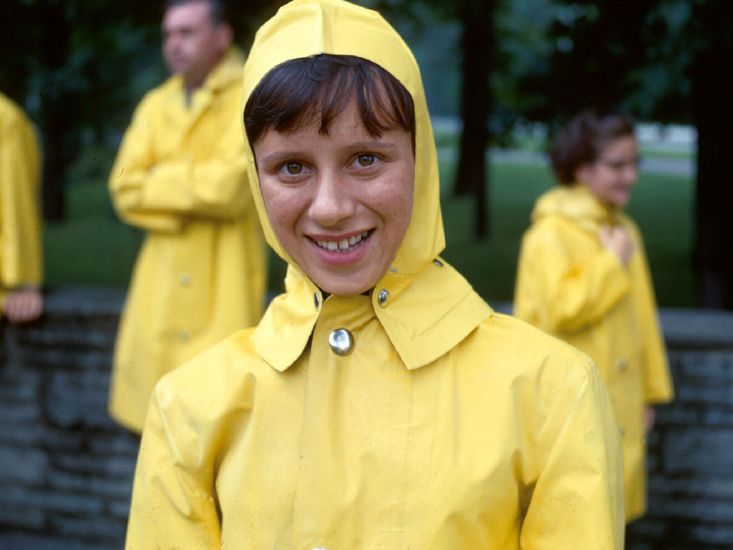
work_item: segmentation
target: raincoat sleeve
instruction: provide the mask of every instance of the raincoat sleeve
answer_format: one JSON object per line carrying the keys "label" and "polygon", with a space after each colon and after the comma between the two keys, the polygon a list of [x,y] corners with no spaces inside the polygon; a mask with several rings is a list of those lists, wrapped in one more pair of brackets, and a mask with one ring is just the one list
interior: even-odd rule
{"label": "raincoat sleeve", "polygon": [[[218,136],[210,136],[217,141],[216,155],[198,160],[180,150],[162,156],[157,153],[155,139],[180,139],[165,133],[165,128],[159,128],[160,136],[153,136],[154,129],[164,124],[164,119],[156,115],[157,105],[154,96],[145,99],[136,112],[131,125],[125,135],[112,172],[109,185],[115,207],[121,218],[127,222],[147,230],[174,232],[180,231],[188,217],[216,218],[224,221],[238,218],[250,208],[251,198],[245,174],[246,166],[243,132],[240,121],[235,117],[231,124]],[[201,144],[202,149],[209,148],[210,144]]]}
{"label": "raincoat sleeve", "polygon": [[214,495],[213,465],[205,448],[205,435],[194,433],[195,428],[186,423],[187,412],[175,398],[175,391],[164,378],[157,386],[150,403],[138,457],[125,548],[129,550],[144,550],[152,548],[178,548],[211,549],[220,547],[220,527]]}
{"label": "raincoat sleeve", "polygon": [[2,140],[0,150],[0,286],[7,289],[28,285],[36,286],[40,284],[42,275],[41,232],[40,219],[38,208],[38,190],[40,171],[40,156],[38,144],[33,128],[24,119],[14,117],[2,130]]}
{"label": "raincoat sleeve", "polygon": [[[605,387],[596,368],[588,360],[585,378],[578,385],[576,376],[568,376],[564,381],[568,386],[578,388],[572,393],[556,387],[538,391],[534,396],[536,402],[544,402],[540,419],[528,432],[527,439],[537,438],[528,446],[526,468],[533,473],[534,482],[520,537],[520,548],[543,550],[553,549],[584,548],[599,550],[622,549],[624,542],[624,526],[623,481],[619,433]],[[554,402],[545,396],[551,393],[555,394]]]}
{"label": "raincoat sleeve", "polygon": [[636,284],[637,288],[634,305],[636,312],[642,345],[643,384],[645,403],[663,403],[671,401],[674,396],[674,391],[664,344],[660,332],[652,281],[643,243],[637,227],[629,221],[631,233],[637,253],[634,259],[635,265],[631,266],[638,272]]}
{"label": "raincoat sleeve", "polygon": [[601,247],[600,242],[596,252],[576,260],[568,244],[572,242],[572,236],[562,234],[568,230],[549,223],[532,227],[524,237],[521,249],[515,298],[515,315],[541,328],[555,332],[575,332],[599,320],[630,291],[631,281],[627,270],[612,252]]}

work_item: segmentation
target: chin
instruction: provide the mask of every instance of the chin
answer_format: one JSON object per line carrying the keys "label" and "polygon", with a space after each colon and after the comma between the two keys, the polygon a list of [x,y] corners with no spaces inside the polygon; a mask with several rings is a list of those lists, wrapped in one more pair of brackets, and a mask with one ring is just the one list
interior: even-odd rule
{"label": "chin", "polygon": [[344,281],[334,280],[331,278],[324,280],[311,279],[325,293],[341,296],[353,296],[361,294],[373,288],[377,281],[371,284],[363,283],[360,284],[351,278],[346,277]]}

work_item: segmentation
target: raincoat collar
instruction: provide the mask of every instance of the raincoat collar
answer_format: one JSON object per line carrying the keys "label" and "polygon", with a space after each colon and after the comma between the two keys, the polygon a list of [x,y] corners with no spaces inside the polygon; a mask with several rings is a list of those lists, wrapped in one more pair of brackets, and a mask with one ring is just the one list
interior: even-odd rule
{"label": "raincoat collar", "polygon": [[607,205],[598,200],[585,185],[578,183],[569,186],[557,186],[540,197],[535,206],[532,213],[532,221],[535,222],[549,215],[558,215],[595,231],[601,225],[614,225],[618,224],[622,216],[621,210]]}
{"label": "raincoat collar", "polygon": [[244,55],[242,51],[235,47],[230,47],[219,62],[206,79],[202,88],[215,92],[229,87],[233,81],[238,81],[242,75],[242,69],[244,62]]}
{"label": "raincoat collar", "polygon": [[[481,323],[493,315],[493,311],[475,292],[468,282],[444,260],[435,258],[418,277],[389,273],[385,274],[370,294],[371,315],[376,316],[406,368],[412,370],[428,365],[448,352],[467,336]],[[261,358],[278,371],[285,371],[298,359],[306,348],[323,307],[324,297],[318,288],[298,270],[289,265],[286,277],[286,292],[272,301],[253,336],[255,347]],[[389,292],[389,301],[386,305],[380,303],[379,297],[382,290]],[[328,300],[342,300],[340,296],[330,296]]]}
{"label": "raincoat collar", "polygon": [[[377,284],[371,298],[372,308],[406,366],[411,369],[428,364],[448,351],[491,314],[491,310],[460,275],[443,261],[440,266],[433,263],[445,246],[443,227],[439,201],[439,178],[436,148],[419,69],[411,51],[394,29],[377,12],[340,0],[295,0],[281,8],[276,15],[259,29],[244,68],[243,105],[263,77],[272,69],[285,61],[324,53],[356,56],[372,61],[386,70],[401,82],[412,96],[415,108],[415,181],[411,222],[391,267]],[[247,142],[248,172],[251,189],[268,244],[289,264],[286,280],[286,292],[272,302],[253,336],[256,349],[263,359],[278,370],[284,370],[301,355],[320,316],[323,297],[314,283],[307,278],[279,243],[271,227],[261,194],[251,145]],[[388,308],[377,304],[378,292],[383,289],[391,293]]]}

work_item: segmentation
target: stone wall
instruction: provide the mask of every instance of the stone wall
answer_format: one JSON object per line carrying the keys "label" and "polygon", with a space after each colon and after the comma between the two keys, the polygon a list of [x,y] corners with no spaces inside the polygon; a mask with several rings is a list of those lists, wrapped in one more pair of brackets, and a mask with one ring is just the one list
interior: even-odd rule
{"label": "stone wall", "polygon": [[137,446],[136,438],[114,424],[106,414],[106,405],[111,357],[119,312],[123,297],[122,293],[104,290],[71,289],[48,294],[46,302],[46,312],[42,320],[26,327],[13,327],[4,322],[0,328],[2,332],[0,378],[0,548],[12,550],[31,548],[93,548],[101,550],[122,548]]}
{"label": "stone wall", "polygon": [[656,426],[649,439],[649,514],[629,527],[628,536],[630,550],[733,549],[733,313],[694,311],[663,311],[662,319],[677,396],[673,403],[658,408]]}
{"label": "stone wall", "polygon": [[[0,326],[0,544],[1,550],[35,549],[109,550],[122,548],[137,444],[136,438],[114,424],[105,413],[112,350],[123,294],[112,290],[66,289],[48,294],[44,319],[28,327]],[[662,317],[678,397],[673,404],[658,408],[657,425],[649,440],[650,470],[650,514],[630,527],[628,548],[632,550],[679,550],[733,548],[733,314],[695,311],[664,311]]]}

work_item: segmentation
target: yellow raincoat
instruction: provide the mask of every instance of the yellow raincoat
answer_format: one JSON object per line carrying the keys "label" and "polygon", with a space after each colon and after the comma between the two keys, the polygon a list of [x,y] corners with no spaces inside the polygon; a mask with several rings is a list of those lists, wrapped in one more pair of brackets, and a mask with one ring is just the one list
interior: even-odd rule
{"label": "yellow raincoat", "polygon": [[[521,322],[493,312],[454,269],[435,256],[444,248],[435,145],[418,68],[407,46],[377,13],[337,0],[308,0],[289,3],[259,31],[245,70],[245,100],[262,77],[281,61],[320,53],[349,54],[373,60],[399,79],[413,96],[416,110],[416,172],[413,217],[393,264],[369,295],[325,297],[291,260],[275,238],[263,205],[251,151],[247,152],[252,188],[268,241],[289,264],[285,293],[274,300],[257,328],[239,332],[164,378],[156,388],[141,442],[126,548],[170,548],[400,550],[621,548],[623,527],[619,441],[608,400],[597,370],[585,355]],[[341,326],[354,334],[353,352],[344,358],[331,352],[328,334]]]}
{"label": "yellow raincoat", "polygon": [[37,139],[31,123],[19,107],[4,95],[0,93],[0,307],[3,303],[7,290],[30,285],[39,287],[42,276],[41,228],[38,204],[40,169],[40,154]]}
{"label": "yellow raincoat", "polygon": [[[632,220],[619,211],[605,207],[583,184],[570,187],[556,187],[539,198],[532,214],[533,225],[525,234],[521,249],[515,299],[515,315],[577,347],[588,354],[598,365],[604,378],[623,434],[626,516],[629,521],[643,515],[646,508],[645,457],[643,418],[645,404],[666,402],[673,398],[673,389],[656,316],[656,307],[647,262],[639,232]],[[621,225],[630,233],[635,251],[627,268],[623,265],[614,253],[602,247],[598,233],[602,225]]]}
{"label": "yellow raincoat", "polygon": [[265,247],[246,177],[245,147],[241,124],[242,70],[243,58],[240,52],[231,49],[200,88],[194,91],[187,109],[182,77],[174,76],[145,96],[135,113],[112,170],[109,185],[115,208],[123,221],[148,231],[135,267],[117,341],[109,407],[111,415],[128,429],[141,431],[150,394],[160,377],[215,342],[243,328],[254,325],[261,317],[265,287]]}

